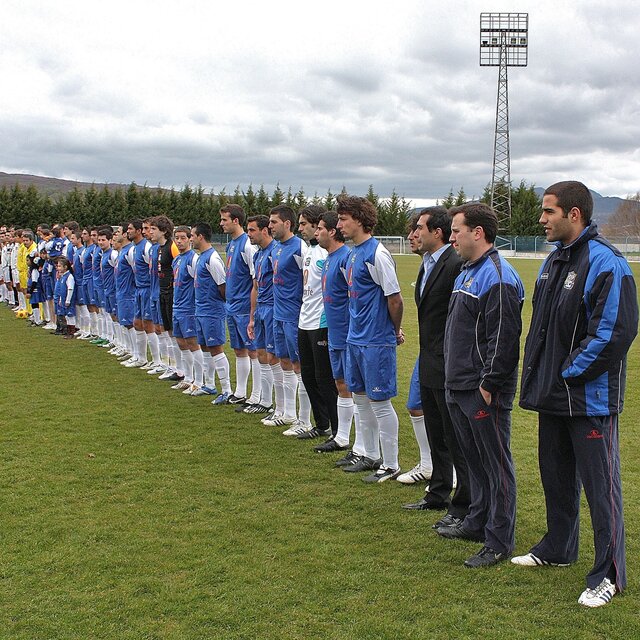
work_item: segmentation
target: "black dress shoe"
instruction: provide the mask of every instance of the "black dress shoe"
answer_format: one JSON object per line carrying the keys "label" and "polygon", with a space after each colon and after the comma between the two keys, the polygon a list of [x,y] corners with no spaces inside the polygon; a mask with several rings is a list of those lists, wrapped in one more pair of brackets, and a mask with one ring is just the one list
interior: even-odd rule
{"label": "black dress shoe", "polygon": [[459,518],[448,513],[431,526],[433,529],[437,529],[441,527],[453,526],[462,522],[462,519]]}
{"label": "black dress shoe", "polygon": [[448,505],[443,503],[433,503],[422,497],[420,500],[414,503],[410,503],[402,505],[402,508],[409,510],[444,510],[448,508]]}
{"label": "black dress shoe", "polygon": [[448,539],[460,539],[477,542],[484,542],[484,536],[480,534],[476,534],[468,531],[464,528],[462,522],[451,526],[440,527],[436,529],[437,534]]}

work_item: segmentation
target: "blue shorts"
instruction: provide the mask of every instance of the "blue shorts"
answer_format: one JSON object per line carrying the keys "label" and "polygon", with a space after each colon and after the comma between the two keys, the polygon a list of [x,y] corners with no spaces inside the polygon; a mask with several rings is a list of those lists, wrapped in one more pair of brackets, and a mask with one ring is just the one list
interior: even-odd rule
{"label": "blue shorts", "polygon": [[259,305],[254,315],[255,349],[263,349],[272,354],[275,352],[275,348],[273,328],[273,306],[269,305]]}
{"label": "blue shorts", "polygon": [[154,324],[159,326],[163,326],[163,323],[161,314],[160,303],[160,299],[156,300],[150,300],[151,315],[151,319]]}
{"label": "blue shorts", "polygon": [[409,392],[406,407],[409,410],[422,410],[420,391],[419,370],[419,357],[416,361],[410,381]]}
{"label": "blue shorts", "polygon": [[365,392],[368,397],[375,401],[387,400],[397,395],[397,377],[396,346],[364,346],[347,344],[346,367],[346,375],[345,380],[350,392]]}
{"label": "blue shorts", "polygon": [[249,339],[247,332],[247,327],[249,320],[249,314],[245,315],[227,316],[227,322],[229,333],[230,344],[233,349],[247,349],[251,351],[255,350],[254,342]]}
{"label": "blue shorts", "polygon": [[129,327],[133,326],[135,311],[135,298],[117,298],[117,315],[119,324],[125,327]]}
{"label": "blue shorts", "polygon": [[175,337],[184,339],[196,337],[196,321],[194,315],[178,315],[174,314],[172,319],[173,325],[173,333]]}
{"label": "blue shorts", "polygon": [[76,284],[76,305],[86,305],[86,289],[84,283],[85,282],[81,282]]}
{"label": "blue shorts", "polygon": [[142,320],[148,321],[152,320],[151,311],[150,288],[148,287],[136,289],[136,298],[135,319]]}
{"label": "blue shorts", "polygon": [[104,300],[104,307],[107,312],[111,315],[117,315],[117,309],[116,296],[115,292],[108,294],[105,293]]}
{"label": "blue shorts", "polygon": [[273,327],[275,350],[275,355],[279,358],[284,358],[289,359],[293,362],[299,362],[298,341],[298,328],[297,323],[277,320],[274,320]]}
{"label": "blue shorts", "polygon": [[226,340],[225,321],[225,317],[198,316],[196,319],[197,341],[202,346],[210,347],[219,346],[225,344]]}
{"label": "blue shorts", "polygon": [[94,296],[94,290],[93,281],[94,280],[90,279],[84,282],[85,292],[85,299],[87,305],[95,305]]}
{"label": "blue shorts", "polygon": [[335,349],[329,348],[329,355],[331,367],[333,374],[334,380],[345,380],[346,358],[346,349]]}
{"label": "blue shorts", "polygon": [[94,280],[93,289],[93,300],[92,304],[93,304],[99,307],[104,308],[105,304],[104,297],[104,289],[96,284]]}
{"label": "blue shorts", "polygon": [[49,276],[42,277],[42,283],[43,297],[45,301],[53,300],[54,294],[54,282],[53,278]]}

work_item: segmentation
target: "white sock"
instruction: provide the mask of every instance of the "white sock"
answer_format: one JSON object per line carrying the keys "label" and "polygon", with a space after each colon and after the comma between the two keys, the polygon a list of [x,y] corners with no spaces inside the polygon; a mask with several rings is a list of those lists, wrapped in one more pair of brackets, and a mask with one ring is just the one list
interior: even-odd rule
{"label": "white sock", "polygon": [[194,382],[193,371],[194,360],[193,353],[188,349],[184,349],[186,350],[181,350],[182,359],[183,363],[184,377],[184,382],[191,384]]}
{"label": "white sock", "polygon": [[250,357],[248,356],[236,356],[236,388],[234,392],[234,395],[239,398],[245,398],[247,391],[247,383],[251,367],[250,362]]}
{"label": "white sock", "polygon": [[167,331],[163,331],[159,336],[160,361],[168,365],[170,364],[170,353],[171,341],[169,335]]}
{"label": "white sock", "polygon": [[354,413],[354,403],[352,397],[344,397],[338,396],[337,401],[338,431],[335,437],[336,442],[342,446],[348,445],[350,441],[351,426]]}
{"label": "white sock", "polygon": [[33,312],[34,320],[36,323],[40,323],[41,319],[40,310],[36,304],[34,307],[33,305]]}
{"label": "white sock", "polygon": [[279,361],[277,364],[270,365],[273,375],[275,402],[275,413],[279,415],[284,415],[284,383],[283,370]]}
{"label": "white sock", "polygon": [[261,368],[259,360],[257,358],[250,358],[252,383],[252,390],[247,402],[250,404],[257,404],[260,402],[261,388]]}
{"label": "white sock", "polygon": [[[180,376],[184,376],[184,368],[182,356],[182,350],[178,347],[177,343],[173,345],[173,351],[175,363],[175,369],[176,373]],[[175,337],[173,340],[175,341]]]}
{"label": "white sock", "polygon": [[311,403],[302,379],[301,373],[297,373],[298,383],[299,420],[306,425],[311,424]]}
{"label": "white sock", "polygon": [[298,381],[296,373],[292,370],[283,370],[284,409],[284,416],[295,419],[297,417],[296,406],[296,396]]}
{"label": "white sock", "polygon": [[147,361],[147,335],[145,331],[136,331],[136,348],[138,352],[138,356],[137,356],[139,360]]}
{"label": "white sock", "polygon": [[261,383],[260,404],[267,407],[271,406],[273,393],[274,381],[273,372],[271,366],[268,364],[260,364],[261,374]]}
{"label": "white sock", "polygon": [[365,456],[376,461],[380,456],[380,445],[377,419],[371,407],[371,402],[367,396],[363,394],[353,394],[354,405],[357,407],[359,418],[359,423],[362,439],[362,447]]}
{"label": "white sock", "polygon": [[105,313],[101,310],[98,315],[97,319],[98,327],[97,332],[98,330],[98,336],[103,339],[104,339],[106,334],[105,329],[105,321],[103,313]]}
{"label": "white sock", "polygon": [[230,373],[230,365],[227,357],[225,353],[221,353],[213,357],[214,364],[216,373],[220,382],[221,388],[221,392],[231,394]]}
{"label": "white sock", "polygon": [[25,295],[21,290],[18,294],[19,300],[19,305],[20,309],[26,309],[26,299]]}
{"label": "white sock", "polygon": [[147,338],[149,346],[151,353],[152,362],[157,364],[160,363],[160,349],[158,335],[154,332],[147,334]]}
{"label": "white sock", "polygon": [[98,320],[97,313],[95,312],[89,311],[90,321],[90,331],[91,335],[97,335],[98,333]]}
{"label": "white sock", "polygon": [[194,384],[201,388],[203,382],[204,368],[204,364],[203,353],[201,349],[197,349],[196,351],[192,351],[194,366]]}
{"label": "white sock", "polygon": [[399,468],[398,459],[398,430],[399,424],[398,417],[389,399],[383,401],[371,401],[371,407],[378,423],[383,460],[383,466],[389,469],[395,470]]}
{"label": "white sock", "polygon": [[211,388],[215,388],[215,366],[212,354],[207,351],[202,351],[203,360],[204,366],[204,384]]}
{"label": "white sock", "polygon": [[424,416],[415,416],[411,415],[410,417],[420,452],[420,466],[425,469],[432,470],[432,464],[430,448],[426,431]]}
{"label": "white sock", "polygon": [[129,327],[126,331],[127,345],[126,349],[131,356],[135,358],[136,342],[136,333],[134,327]]}

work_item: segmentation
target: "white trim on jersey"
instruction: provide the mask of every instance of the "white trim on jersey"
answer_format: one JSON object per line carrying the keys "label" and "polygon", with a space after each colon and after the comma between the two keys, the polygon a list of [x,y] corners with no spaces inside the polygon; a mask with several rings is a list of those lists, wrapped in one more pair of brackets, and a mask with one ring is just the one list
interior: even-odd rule
{"label": "white trim on jersey", "polygon": [[382,288],[384,293],[385,297],[399,293],[401,290],[397,276],[395,263],[389,251],[380,243],[376,249],[375,258],[374,257],[375,264],[366,263],[370,274],[374,282]]}
{"label": "white trim on jersey", "polygon": [[210,274],[214,282],[219,286],[225,284],[226,280],[226,269],[221,257],[215,248],[205,266],[207,270]]}

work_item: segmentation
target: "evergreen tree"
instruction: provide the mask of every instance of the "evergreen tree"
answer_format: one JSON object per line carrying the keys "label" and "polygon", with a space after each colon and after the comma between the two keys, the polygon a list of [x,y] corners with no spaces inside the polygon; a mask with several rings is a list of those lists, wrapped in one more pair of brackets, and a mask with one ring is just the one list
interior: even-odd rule
{"label": "evergreen tree", "polygon": [[265,190],[264,185],[261,184],[260,188],[257,194],[254,210],[255,214],[262,215],[268,215],[271,207],[271,201],[268,192]]}
{"label": "evergreen tree", "polygon": [[252,184],[249,184],[247,191],[243,195],[244,202],[243,207],[247,216],[254,215],[254,212],[256,212],[256,195],[253,189]]}
{"label": "evergreen tree", "polygon": [[457,194],[455,199],[454,206],[459,206],[466,203],[467,201],[467,197],[462,186],[461,186]]}
{"label": "evergreen tree", "polygon": [[296,194],[294,200],[294,207],[293,207],[296,212],[300,211],[308,205],[308,201],[305,192],[301,186],[299,190]]}
{"label": "evergreen tree", "polygon": [[330,211],[335,209],[336,204],[336,200],[335,197],[330,188],[329,189],[323,203],[326,209]]}
{"label": "evergreen tree", "polygon": [[[270,208],[277,206],[285,201],[285,196],[280,187],[278,182],[274,191],[271,197]],[[264,215],[268,215],[268,212]]]}

